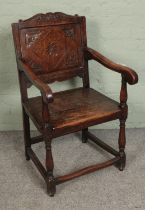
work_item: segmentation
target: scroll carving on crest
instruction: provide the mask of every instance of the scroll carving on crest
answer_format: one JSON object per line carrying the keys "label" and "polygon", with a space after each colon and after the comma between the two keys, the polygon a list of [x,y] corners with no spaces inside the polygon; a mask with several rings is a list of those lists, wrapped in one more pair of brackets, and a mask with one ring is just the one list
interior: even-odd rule
{"label": "scroll carving on crest", "polygon": [[39,25],[49,23],[47,24],[51,23],[49,24],[61,23],[66,21],[71,22],[76,22],[78,21],[80,17],[77,15],[68,15],[64,13],[58,12],[54,13],[50,12],[50,13],[43,14],[41,13],[34,16],[28,19],[24,20],[20,20],[19,22],[22,27],[26,25],[24,24],[35,24],[39,26]]}

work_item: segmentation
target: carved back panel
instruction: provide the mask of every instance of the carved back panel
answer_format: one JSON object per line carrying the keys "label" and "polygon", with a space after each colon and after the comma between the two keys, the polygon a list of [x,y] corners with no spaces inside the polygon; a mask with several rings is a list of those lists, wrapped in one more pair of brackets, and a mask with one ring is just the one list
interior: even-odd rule
{"label": "carved back panel", "polygon": [[19,38],[15,42],[17,56],[27,62],[32,68],[37,75],[46,82],[53,82],[57,80],[64,80],[70,78],[74,76],[79,76],[83,77],[85,71],[84,48],[86,45],[86,38],[85,17],[81,17],[77,15],[73,16],[62,13],[49,13],[45,14],[38,14],[29,19],[22,21],[21,19],[18,24],[13,24],[13,34],[16,35],[15,31],[17,30]]}

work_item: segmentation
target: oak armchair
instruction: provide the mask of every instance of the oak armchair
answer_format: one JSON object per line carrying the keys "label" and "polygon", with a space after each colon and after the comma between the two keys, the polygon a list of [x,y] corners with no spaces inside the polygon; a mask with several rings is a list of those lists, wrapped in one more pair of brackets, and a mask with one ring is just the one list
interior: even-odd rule
{"label": "oak armchair", "polygon": [[[123,65],[116,64],[105,57],[98,52],[87,47],[86,28],[86,22],[85,18],[77,15],[73,16],[62,13],[49,13],[45,14],[38,14],[29,19],[12,24],[13,35],[15,48],[18,71],[20,86],[23,116],[25,151],[26,159],[33,161],[46,182],[48,194],[52,197],[56,191],[56,185],[88,173],[113,165],[115,165],[122,171],[125,166],[126,158],[124,149],[126,140],[125,133],[125,123],[127,116],[128,109],[127,104],[127,83],[131,85],[138,83],[138,75],[131,69]],[[54,177],[53,172],[54,165],[51,147],[52,140],[59,136],[69,134],[78,131],[82,131],[82,142],[86,143],[88,139],[91,140],[114,156],[111,160],[90,166],[64,176]],[[88,61],[92,59],[95,60],[111,70],[120,73],[122,78],[120,96],[120,101],[119,103],[111,99],[91,88],[89,82]],[[119,146],[119,151],[117,151],[93,135],[87,127],[117,119],[120,119]],[[58,81],[63,81],[77,76],[82,77],[82,87],[58,92],[53,92],[48,84]],[[44,141],[46,150],[46,163],[44,167],[32,149],[32,144]],[[27,89],[30,85],[34,85],[40,90],[41,96],[29,98],[27,93]],[[40,131],[41,135],[36,137],[31,138],[30,131],[29,118],[31,119],[38,130]]]}

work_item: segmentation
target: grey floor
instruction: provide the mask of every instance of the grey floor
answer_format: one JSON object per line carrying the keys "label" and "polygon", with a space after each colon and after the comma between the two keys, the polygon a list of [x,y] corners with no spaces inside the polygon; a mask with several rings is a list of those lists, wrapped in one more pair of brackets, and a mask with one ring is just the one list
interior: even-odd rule
{"label": "grey floor", "polygon": [[[126,148],[127,158],[127,163],[125,171],[121,172],[113,166],[73,180],[57,186],[57,192],[54,198],[50,198],[46,193],[46,188],[43,180],[30,160],[28,163],[24,157],[23,140],[23,136],[22,132],[1,132],[0,135],[0,210],[45,210],[49,209],[56,210],[134,210],[138,209],[145,210],[145,129],[127,129],[127,144]],[[105,160],[111,156],[107,153],[89,143],[90,144],[82,144],[80,140],[80,134],[76,133],[75,135],[69,135],[53,140],[53,150],[55,166],[54,175],[61,175],[91,164]],[[117,148],[118,130],[98,130],[93,131],[96,135],[107,142],[111,145]],[[44,154],[45,152],[43,143],[40,143],[34,146],[34,149],[42,161],[43,162]]]}

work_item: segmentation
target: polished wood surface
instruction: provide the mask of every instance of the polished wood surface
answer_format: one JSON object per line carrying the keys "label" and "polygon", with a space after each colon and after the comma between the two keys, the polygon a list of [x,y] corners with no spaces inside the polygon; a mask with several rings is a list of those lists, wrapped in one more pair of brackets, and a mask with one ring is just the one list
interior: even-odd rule
{"label": "polished wood surface", "polygon": [[[60,92],[53,93],[54,101],[48,105],[49,109],[49,124],[53,132],[58,132],[62,134],[70,130],[70,127],[74,127],[78,128],[78,126],[88,126],[107,121],[111,119],[118,119],[121,114],[121,110],[119,106],[119,103],[90,88],[78,88],[76,89],[68,90]],[[28,114],[34,117],[36,121],[36,125],[41,129],[43,125],[42,110],[42,102],[41,97],[38,96],[30,99],[23,104]]]}
{"label": "polished wood surface", "polygon": [[114,164],[119,161],[120,158],[118,157],[120,156],[116,157],[112,159],[99,164],[92,165],[79,170],[75,172],[71,173],[70,174],[58,177],[56,177],[56,184],[60,184],[62,183],[73,179],[84,175],[87,174],[91,173],[100,169],[102,169],[108,167],[112,165],[116,165]]}
{"label": "polished wood surface", "polygon": [[136,72],[132,69],[124,65],[118,64],[110,60],[104,56],[100,53],[90,48],[86,48],[85,52],[87,57],[89,60],[92,59],[97,61],[109,69],[124,75],[125,76],[125,80],[130,84],[132,85],[137,83],[138,81],[138,76]]}
{"label": "polished wood surface", "polygon": [[76,76],[83,76],[85,69],[85,64],[83,52],[84,47],[86,46],[85,31],[83,30],[84,26],[84,17],[74,16],[67,15],[62,13],[48,13],[44,15],[39,14],[27,20],[23,21],[19,21],[19,24],[14,24],[13,27],[18,27],[19,33],[19,39],[16,43],[17,47],[21,46],[18,53],[21,58],[21,60],[25,61],[41,79],[46,82],[51,82],[64,80]]}
{"label": "polished wood surface", "polygon": [[[17,23],[13,23],[12,27],[16,56],[17,65],[20,88],[21,96],[24,132],[25,154],[27,160],[32,160],[43,177],[47,186],[47,191],[50,196],[54,196],[56,192],[56,185],[78,177],[115,164],[121,172],[124,169],[126,161],[125,148],[126,141],[125,130],[125,124],[127,117],[128,110],[127,101],[127,83],[132,85],[138,83],[138,77],[135,71],[128,67],[115,63],[91,48],[87,48],[86,24],[86,20],[84,16],[70,15],[58,12],[54,13],[38,14],[26,20],[21,20]],[[55,165],[52,152],[52,140],[56,137],[77,131],[82,131],[82,142],[85,143],[90,140],[115,157],[107,161],[87,167],[63,176],[54,177],[53,172]],[[107,68],[116,72],[120,73],[122,80],[120,94],[120,102],[117,102],[98,92],[90,87],[88,63],[92,59],[104,65]],[[119,145],[119,151],[117,151],[90,133],[88,127],[116,119],[120,120],[120,127],[118,143]],[[76,76],[82,78],[82,85],[78,88],[54,93],[48,84],[57,81],[63,81]],[[45,144],[46,158],[44,167],[32,149],[32,145],[43,141]],[[40,96],[29,98],[26,90],[33,84],[40,92]],[[30,132],[30,126],[29,119],[31,119],[41,134],[36,137],[31,137]]]}

